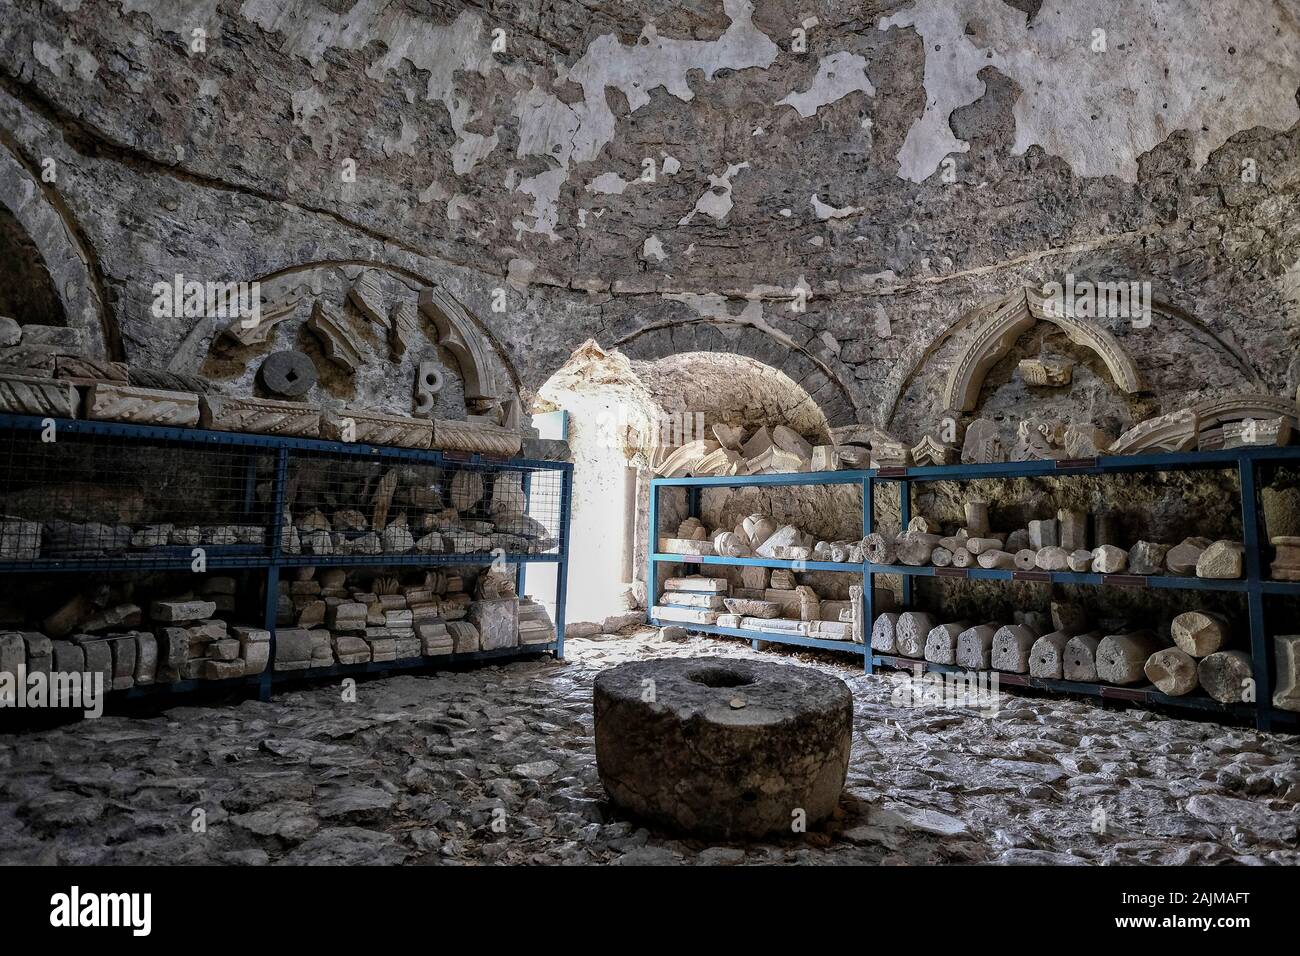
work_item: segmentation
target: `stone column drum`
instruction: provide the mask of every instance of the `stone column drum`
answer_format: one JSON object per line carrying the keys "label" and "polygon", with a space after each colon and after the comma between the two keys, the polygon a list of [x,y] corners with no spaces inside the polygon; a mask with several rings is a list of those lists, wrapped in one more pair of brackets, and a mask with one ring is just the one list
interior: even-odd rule
{"label": "stone column drum", "polygon": [[595,739],[599,776],[613,804],[649,821],[712,839],[750,839],[790,831],[800,818],[810,826],[833,813],[845,781],[850,757],[853,704],[851,691],[842,680],[814,669],[782,664],[707,657],[627,663],[601,672],[594,684]]}

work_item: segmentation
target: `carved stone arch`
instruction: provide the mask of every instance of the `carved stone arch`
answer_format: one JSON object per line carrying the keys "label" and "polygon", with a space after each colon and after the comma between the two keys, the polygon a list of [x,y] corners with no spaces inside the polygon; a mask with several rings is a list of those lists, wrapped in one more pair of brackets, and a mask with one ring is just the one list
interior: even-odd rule
{"label": "carved stone arch", "polygon": [[0,131],[0,202],[30,239],[38,254],[59,302],[67,325],[82,330],[88,355],[122,360],[122,347],[117,326],[107,307],[104,286],[93,265],[94,254],[79,225],[59,195],[42,182],[38,171],[30,166],[4,132]]}
{"label": "carved stone arch", "polygon": [[[882,420],[886,422],[893,422],[908,391],[928,364],[952,338],[968,330],[974,324],[1008,311],[1018,316],[1022,300],[1028,308],[1031,292],[1035,301],[1041,305],[1041,298],[1034,290],[1022,288],[990,304],[965,312],[924,348],[921,355],[899,379]],[[1222,356],[1254,387],[1262,391],[1264,384],[1258,372],[1238,347],[1221,338],[1207,325],[1181,309],[1160,300],[1152,300],[1151,305],[1153,317],[1179,323],[1194,337],[1203,341]],[[1056,320],[1059,326],[1059,317],[1041,317]],[[950,394],[950,390],[945,388],[944,395]],[[962,357],[970,354],[968,349]]]}
{"label": "carved stone arch", "polygon": [[645,326],[625,335],[611,344],[635,359],[656,360],[687,351],[708,351],[741,355],[781,371],[806,392],[832,428],[859,423],[860,418],[853,395],[830,367],[794,343],[778,339],[759,326],[722,324],[697,319],[692,320],[667,321]]}
{"label": "carved stone arch", "polygon": [[[296,319],[289,327],[306,324],[315,302],[326,298],[328,307],[341,310],[345,297],[378,328],[382,328],[390,346],[401,322],[411,322],[408,331],[418,324],[414,317],[417,311],[428,319],[436,334],[424,336],[440,349],[445,349],[458,368],[469,413],[478,413],[496,402],[510,403],[521,394],[521,378],[506,349],[486,325],[436,280],[403,266],[367,259],[309,261],[278,269],[255,278],[262,288],[263,325],[274,325],[281,315]],[[251,361],[276,348],[277,333],[273,331],[246,357]],[[222,345],[220,332],[210,342],[204,371],[209,372],[214,351]],[[334,296],[325,295],[324,286],[341,284],[345,290]],[[387,273],[389,290],[384,292],[375,278],[377,273]],[[190,335],[201,335],[205,329],[199,324]],[[279,347],[293,347],[280,336]],[[254,370],[250,369],[239,378],[250,379]],[[380,357],[397,363],[397,355]],[[310,308],[301,306],[304,299],[314,303]],[[278,317],[268,324],[267,314]],[[184,345],[177,354],[190,351]]]}
{"label": "carved stone arch", "polygon": [[959,411],[975,411],[981,387],[989,370],[1010,351],[1018,338],[1038,321],[1046,321],[1058,326],[1073,343],[1092,350],[1101,358],[1117,387],[1125,393],[1132,394],[1142,390],[1141,377],[1136,365],[1114,336],[1090,320],[1054,311],[1046,307],[1043,299],[1035,291],[1025,288],[1001,301],[976,320],[973,337],[958,360],[950,369],[944,392],[944,407]]}

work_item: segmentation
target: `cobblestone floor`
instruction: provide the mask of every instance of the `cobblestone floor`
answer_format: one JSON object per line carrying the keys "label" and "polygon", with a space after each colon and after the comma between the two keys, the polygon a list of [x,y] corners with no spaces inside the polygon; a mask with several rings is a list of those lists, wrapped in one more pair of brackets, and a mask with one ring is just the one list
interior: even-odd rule
{"label": "cobblestone floor", "polygon": [[361,682],[355,703],[345,702],[337,684],[284,693],[272,702],[173,708],[155,716],[118,716],[0,738],[0,863],[690,863],[1300,863],[1300,739],[1057,698],[1004,695],[996,717],[954,707],[894,705],[900,675],[867,677],[842,659],[781,654],[781,658],[838,673],[853,687],[856,708],[852,765],[837,817],[821,830],[753,845],[710,845],[647,829],[611,811],[597,777],[592,737],[591,682],[600,669],[629,659],[688,655],[755,656],[746,644],[701,638],[669,643],[648,630],[637,636],[572,640],[567,663],[529,662],[430,676],[407,676]]}

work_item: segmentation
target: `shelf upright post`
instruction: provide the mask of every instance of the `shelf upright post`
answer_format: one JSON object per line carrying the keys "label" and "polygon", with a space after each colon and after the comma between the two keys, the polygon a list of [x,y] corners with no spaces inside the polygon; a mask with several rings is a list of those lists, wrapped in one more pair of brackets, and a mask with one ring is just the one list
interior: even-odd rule
{"label": "shelf upright post", "polygon": [[570,537],[571,515],[571,498],[573,479],[573,467],[571,463],[563,463],[561,470],[561,494],[560,509],[561,546],[556,578],[556,644],[555,655],[556,659],[563,659],[564,645],[565,615],[567,598],[568,565],[571,545]]}
{"label": "shelf upright post", "polygon": [[1255,463],[1248,450],[1243,449],[1238,459],[1239,485],[1241,498],[1243,543],[1245,551],[1248,614],[1251,642],[1252,669],[1255,688],[1256,728],[1267,732],[1271,726],[1272,689],[1270,653],[1263,603],[1261,549],[1259,538],[1259,515]]}
{"label": "shelf upright post", "polygon": [[276,469],[273,487],[269,557],[265,581],[264,625],[270,636],[269,656],[266,667],[259,679],[258,694],[260,700],[265,701],[270,699],[276,653],[276,629],[278,605],[280,564],[288,465],[288,445],[281,445],[276,451]]}
{"label": "shelf upright post", "polygon": [[647,622],[653,623],[653,609],[657,601],[658,582],[657,563],[654,557],[658,550],[658,511],[660,488],[658,479],[652,478],[650,483],[647,546],[648,560],[647,583]]}
{"label": "shelf upright post", "polygon": [[700,507],[701,487],[694,485],[688,487],[687,492],[688,517],[700,518]]}
{"label": "shelf upright post", "polygon": [[[901,531],[906,531],[911,518],[911,483],[905,476],[896,481],[899,499]],[[912,582],[910,575],[902,575],[902,606],[904,610],[911,610]]]}
{"label": "shelf upright post", "polygon": [[[862,595],[858,612],[861,616],[864,644],[864,666],[866,675],[873,673],[873,661],[870,646],[870,636],[874,618],[874,573],[866,570],[866,558],[863,554]],[[864,473],[861,484],[863,505],[862,528],[864,538],[872,533],[874,506],[874,477]]]}
{"label": "shelf upright post", "polygon": [[[531,471],[526,470],[521,473],[521,486],[523,497],[523,515],[529,515],[531,484]],[[522,599],[525,595],[527,562],[520,561],[516,566],[516,596]]]}

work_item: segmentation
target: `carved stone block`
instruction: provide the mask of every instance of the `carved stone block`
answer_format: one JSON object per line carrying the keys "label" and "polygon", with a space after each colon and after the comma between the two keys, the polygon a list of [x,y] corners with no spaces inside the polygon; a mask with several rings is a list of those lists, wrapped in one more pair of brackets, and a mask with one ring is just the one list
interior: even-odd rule
{"label": "carved stone block", "polygon": [[124,384],[128,384],[128,366],[124,363],[76,356],[60,355],[55,358],[55,377],[76,384],[86,384],[103,381]]}
{"label": "carved stone block", "polygon": [[345,409],[337,412],[329,411],[322,414],[321,429],[323,437],[331,440],[426,449],[431,447],[435,427],[431,420],[392,415],[374,411]]}
{"label": "carved stone block", "polygon": [[197,426],[200,415],[198,394],[166,391],[99,382],[88,388],[84,408],[85,417],[92,420],[189,427]]}
{"label": "carved stone block", "polygon": [[311,316],[306,325],[321,343],[323,353],[332,362],[349,374],[354,373],[362,363],[358,337],[342,318],[332,312],[318,299],[313,307]]}
{"label": "carved stone block", "polygon": [[1023,359],[1017,364],[1022,381],[1029,385],[1038,386],[1058,387],[1070,384],[1072,377],[1073,361],[1067,359],[1059,360],[1037,359]]}
{"label": "carved stone block", "polygon": [[200,427],[216,430],[310,437],[320,437],[321,415],[318,409],[302,404],[255,398],[239,398],[228,396],[208,395],[202,397],[200,403]]}
{"label": "carved stone block", "polygon": [[18,414],[40,415],[67,418],[75,417],[78,400],[76,388],[69,382],[25,376],[0,375],[0,412]]}
{"label": "carved stone block", "polygon": [[517,455],[522,445],[522,435],[489,423],[436,419],[434,424],[432,447],[436,449],[509,456]]}
{"label": "carved stone block", "polygon": [[1001,462],[1007,460],[997,424],[989,419],[977,419],[967,427],[961,454],[961,460],[963,464]]}

